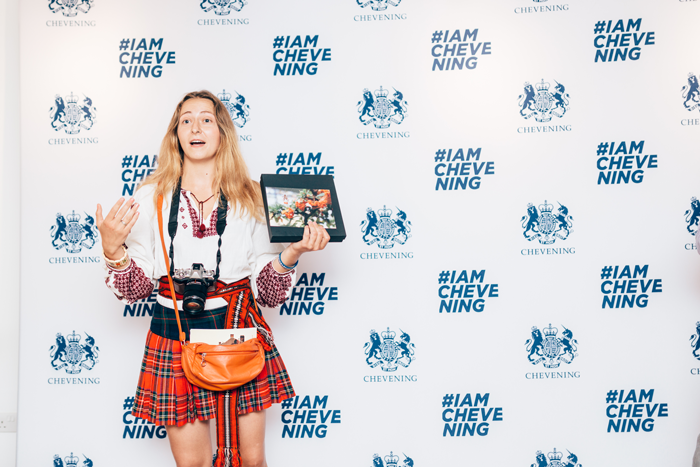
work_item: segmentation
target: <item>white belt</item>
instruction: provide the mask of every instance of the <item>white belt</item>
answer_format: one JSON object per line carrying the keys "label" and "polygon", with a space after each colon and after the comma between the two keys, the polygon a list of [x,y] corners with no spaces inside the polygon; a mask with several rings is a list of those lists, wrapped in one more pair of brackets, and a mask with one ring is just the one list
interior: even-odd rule
{"label": "white belt", "polygon": [[[209,310],[224,307],[228,305],[227,301],[221,297],[217,297],[215,298],[207,298],[205,304],[204,309]],[[157,297],[157,302],[163,306],[167,308],[172,308],[173,302],[171,298],[167,298],[158,294]],[[178,311],[183,309],[182,300],[177,300]]]}

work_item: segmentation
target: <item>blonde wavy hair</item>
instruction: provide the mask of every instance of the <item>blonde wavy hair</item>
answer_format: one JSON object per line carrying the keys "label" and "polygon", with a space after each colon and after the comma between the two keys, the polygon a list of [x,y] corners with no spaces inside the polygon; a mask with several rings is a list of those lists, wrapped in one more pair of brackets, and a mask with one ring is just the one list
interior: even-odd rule
{"label": "blonde wavy hair", "polygon": [[163,195],[165,203],[169,202],[168,195],[174,189],[182,175],[184,153],[177,136],[180,114],[183,104],[188,100],[197,98],[210,100],[214,106],[216,119],[220,133],[220,145],[215,156],[216,168],[213,190],[224,194],[234,214],[238,205],[241,209],[239,217],[251,216],[259,220],[264,220],[262,198],[259,184],[251,179],[247,166],[240,151],[237,134],[229,112],[220,100],[208,90],[187,93],[177,105],[161,144],[156,171],[143,182],[142,186],[155,184],[154,203],[156,203],[159,195]]}

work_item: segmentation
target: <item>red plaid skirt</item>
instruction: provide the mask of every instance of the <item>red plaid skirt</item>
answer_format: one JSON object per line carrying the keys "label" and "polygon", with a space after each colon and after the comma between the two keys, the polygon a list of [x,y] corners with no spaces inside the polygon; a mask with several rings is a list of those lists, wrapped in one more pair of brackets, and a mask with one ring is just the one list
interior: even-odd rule
{"label": "red plaid skirt", "polygon": [[[175,425],[179,426],[199,420],[207,420],[216,417],[216,393],[193,385],[187,380],[181,365],[181,342],[159,336],[149,331],[147,337],[140,375],[132,414],[158,425]],[[272,343],[271,350],[265,352],[266,364],[258,377],[238,388],[238,414],[240,415],[269,408],[272,403],[278,403],[295,395],[288,373],[276,347]]]}

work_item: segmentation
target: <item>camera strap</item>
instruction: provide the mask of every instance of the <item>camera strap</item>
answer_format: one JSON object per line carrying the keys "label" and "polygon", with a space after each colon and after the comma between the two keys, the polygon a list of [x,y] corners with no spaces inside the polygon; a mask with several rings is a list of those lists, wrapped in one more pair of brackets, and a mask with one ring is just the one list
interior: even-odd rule
{"label": "camera strap", "polygon": [[[170,276],[174,275],[174,239],[177,232],[178,224],[177,216],[179,210],[181,191],[181,179],[179,179],[172,195],[171,203],[168,226],[168,232],[171,240],[169,252],[170,262]],[[220,249],[222,242],[222,234],[225,232],[228,204],[227,200],[223,193],[219,193],[219,202],[217,208],[217,214],[216,231],[219,237],[216,259],[217,259],[214,281],[218,280],[220,273],[221,254]],[[199,220],[203,223],[203,218]]]}

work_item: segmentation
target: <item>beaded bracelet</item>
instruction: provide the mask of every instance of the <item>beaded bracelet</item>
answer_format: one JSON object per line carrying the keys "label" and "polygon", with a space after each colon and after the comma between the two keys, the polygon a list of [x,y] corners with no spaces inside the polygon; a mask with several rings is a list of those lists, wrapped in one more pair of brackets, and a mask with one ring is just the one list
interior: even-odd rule
{"label": "beaded bracelet", "polygon": [[127,265],[130,261],[130,258],[125,248],[122,244],[122,248],[125,254],[118,260],[111,260],[107,258],[103,250],[103,255],[106,265],[114,269],[120,269]]}
{"label": "beaded bracelet", "polygon": [[291,267],[286,265],[285,264],[282,260],[281,256],[281,252],[278,257],[278,261],[283,268],[290,270],[294,269],[298,264],[299,261],[297,260]]}

